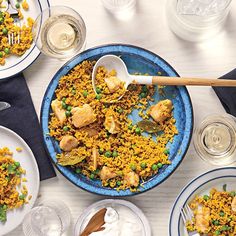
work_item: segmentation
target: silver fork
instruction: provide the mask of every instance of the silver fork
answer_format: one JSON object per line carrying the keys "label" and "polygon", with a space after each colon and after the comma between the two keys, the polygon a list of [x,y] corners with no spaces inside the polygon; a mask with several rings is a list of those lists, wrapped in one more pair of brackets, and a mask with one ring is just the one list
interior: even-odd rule
{"label": "silver fork", "polygon": [[[18,12],[14,6],[13,8],[13,5],[11,1],[12,0],[7,0],[8,4],[8,7],[6,11],[8,12],[13,19],[14,20],[14,24],[19,27],[21,28],[21,25],[20,20],[18,14]],[[8,33],[8,41],[9,45],[18,44],[20,43],[20,29],[17,34],[18,35],[14,35],[14,33]]]}
{"label": "silver fork", "polygon": [[[180,210],[182,211],[180,212],[185,226],[188,221],[191,222],[192,222],[192,217],[193,219],[194,215],[188,204]],[[200,236],[200,234],[196,231],[188,231],[188,235],[191,236]]]}

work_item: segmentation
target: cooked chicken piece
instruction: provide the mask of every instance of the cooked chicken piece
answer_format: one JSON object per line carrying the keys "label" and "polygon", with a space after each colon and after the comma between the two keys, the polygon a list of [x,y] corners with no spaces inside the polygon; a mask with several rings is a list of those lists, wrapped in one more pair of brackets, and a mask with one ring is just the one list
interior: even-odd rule
{"label": "cooked chicken piece", "polygon": [[88,125],[92,123],[96,120],[96,115],[95,115],[91,106],[87,104],[84,104],[83,107],[77,107],[73,108],[71,112],[72,114],[72,123],[75,127],[80,128],[84,126]]}
{"label": "cooked chicken piece", "polygon": [[101,180],[105,181],[116,177],[117,175],[117,174],[111,171],[107,166],[103,166],[102,171],[101,169],[100,176]]}
{"label": "cooked chicken piece", "polygon": [[201,208],[200,208],[197,213],[195,217],[196,221],[196,229],[200,232],[204,233],[208,231],[207,230],[209,226],[210,209],[208,208],[203,208],[205,207]]}
{"label": "cooked chicken piece", "polygon": [[97,168],[98,162],[98,158],[99,154],[97,149],[98,148],[94,147],[93,146],[92,153],[93,167],[95,171]]}
{"label": "cooked chicken piece", "polygon": [[56,99],[52,101],[51,106],[54,113],[57,118],[60,122],[62,125],[65,122],[66,118],[65,110],[62,107],[62,102]]}
{"label": "cooked chicken piece", "polygon": [[60,142],[60,148],[64,151],[68,151],[68,152],[70,151],[78,146],[78,142],[76,138],[70,135],[65,135],[67,136],[64,136]]}
{"label": "cooked chicken piece", "polygon": [[158,102],[156,105],[151,106],[150,110],[150,114],[153,119],[157,122],[162,122],[166,120],[167,118],[171,117],[171,113],[173,108],[173,106],[172,102],[168,99]]}
{"label": "cooked chicken piece", "polygon": [[110,93],[114,93],[116,91],[120,88],[122,88],[123,84],[122,86],[122,81],[118,78],[114,76],[110,76],[110,77],[105,78],[105,82],[107,85],[110,92]]}
{"label": "cooked chicken piece", "polygon": [[236,212],[236,195],[233,199],[232,204],[231,202],[231,207],[234,212]]}
{"label": "cooked chicken piece", "polygon": [[136,175],[136,173],[132,171],[130,172],[124,176],[124,180],[128,186],[132,186],[137,187],[139,184],[139,177],[137,173]]}
{"label": "cooked chicken piece", "polygon": [[97,135],[99,134],[97,133],[99,133],[97,129],[92,128],[88,127],[84,127],[79,130],[82,132],[86,132],[88,135],[88,137],[93,137]]}
{"label": "cooked chicken piece", "polygon": [[104,124],[105,128],[106,129],[107,129],[109,133],[114,134],[119,133],[120,131],[120,125],[115,119],[112,115],[106,115]]}

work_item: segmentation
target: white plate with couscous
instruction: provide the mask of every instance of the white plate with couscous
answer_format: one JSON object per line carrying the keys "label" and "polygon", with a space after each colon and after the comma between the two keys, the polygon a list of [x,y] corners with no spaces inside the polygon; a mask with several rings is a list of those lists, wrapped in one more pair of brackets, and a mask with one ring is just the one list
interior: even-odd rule
{"label": "white plate with couscous", "polygon": [[33,63],[36,59],[39,56],[40,52],[36,46],[33,41],[33,36],[31,31],[33,23],[36,18],[43,10],[49,6],[48,0],[20,0],[22,1],[14,0],[10,1],[13,8],[18,11],[20,22],[16,24],[13,19],[8,12],[8,5],[7,0],[1,0],[0,3],[0,62],[0,79],[3,79],[11,77],[19,73],[25,69]]}
{"label": "white plate with couscous", "polygon": [[189,231],[196,230],[202,235],[222,235],[235,236],[236,228],[236,167],[225,167],[212,170],[205,173],[192,180],[182,191],[177,198],[173,206],[170,217],[169,226],[169,236],[188,236],[188,234],[181,215],[181,209],[186,207],[188,205],[194,215],[192,220],[191,224],[187,224]]}
{"label": "white plate with couscous", "polygon": [[31,150],[22,138],[12,131],[0,125],[0,235],[4,235],[10,232],[22,223],[24,217],[30,210],[33,206],[36,200],[38,194],[39,188],[39,174],[38,167],[33,154]]}

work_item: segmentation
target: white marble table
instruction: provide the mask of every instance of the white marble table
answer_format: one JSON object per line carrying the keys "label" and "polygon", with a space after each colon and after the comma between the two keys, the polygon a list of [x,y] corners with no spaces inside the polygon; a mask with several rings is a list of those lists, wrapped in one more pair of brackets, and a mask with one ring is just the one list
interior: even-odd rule
{"label": "white marble table", "polygon": [[[80,13],[84,19],[87,26],[87,48],[108,43],[127,43],[143,47],[158,54],[169,62],[177,71],[181,76],[191,76],[218,77],[236,67],[236,1],[232,2],[232,10],[224,30],[215,37],[203,43],[195,44],[186,42],[178,38],[169,30],[165,16],[165,0],[148,0],[150,1],[139,0],[136,14],[132,19],[125,21],[120,21],[115,19],[109,14],[105,10],[99,0],[51,0],[51,5],[66,5],[72,7]],[[143,210],[150,222],[154,236],[168,236],[168,221],[171,208],[176,197],[183,187],[193,178],[202,173],[216,167],[206,164],[196,155],[192,143],[187,154],[182,163],[170,178],[159,186],[148,192],[135,197],[127,198],[130,201],[136,204]],[[62,199],[70,208],[74,221],[79,216],[84,209],[92,203],[103,198],[86,192],[76,187],[68,181],[59,173],[57,173],[57,178],[41,182],[40,195],[43,199],[49,197]],[[39,114],[42,99],[47,86],[55,72],[59,69],[64,62],[48,58],[42,55],[24,73],[28,83],[37,112]],[[192,99],[195,117],[195,126],[207,115],[214,113],[225,113],[213,90],[210,88],[196,87],[197,88],[188,88]],[[20,226],[8,235],[12,236],[19,236],[24,235]]]}

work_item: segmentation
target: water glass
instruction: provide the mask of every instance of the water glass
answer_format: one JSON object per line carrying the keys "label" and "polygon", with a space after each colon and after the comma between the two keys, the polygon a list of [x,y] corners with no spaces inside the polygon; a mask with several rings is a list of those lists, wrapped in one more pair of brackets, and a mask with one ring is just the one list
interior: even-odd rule
{"label": "water glass", "polygon": [[36,45],[40,51],[48,56],[53,57],[60,59],[65,59],[70,58],[75,55],[84,50],[86,41],[86,27],[83,19],[78,12],[68,7],[62,6],[53,6],[48,8],[41,12],[39,16],[37,17],[33,26],[33,38]]}
{"label": "water glass", "polygon": [[231,164],[236,161],[236,119],[233,115],[225,114],[223,115],[213,115],[207,116],[195,130],[193,140],[195,149],[201,158],[211,164],[216,165],[227,165]]}
{"label": "water glass", "polygon": [[232,0],[172,0],[168,0],[166,7],[167,20],[172,31],[180,37],[186,40],[195,41],[195,42],[204,40],[214,35],[222,29],[228,15],[230,8],[230,4]]}
{"label": "water glass", "polygon": [[112,14],[116,17],[119,18],[128,18],[133,15],[135,11],[136,1],[137,0],[101,0],[105,8]]}
{"label": "water glass", "polygon": [[71,214],[69,209],[62,201],[56,200],[46,200],[41,202],[26,215],[23,222],[23,231],[25,236],[60,236],[69,229],[71,222]]}

